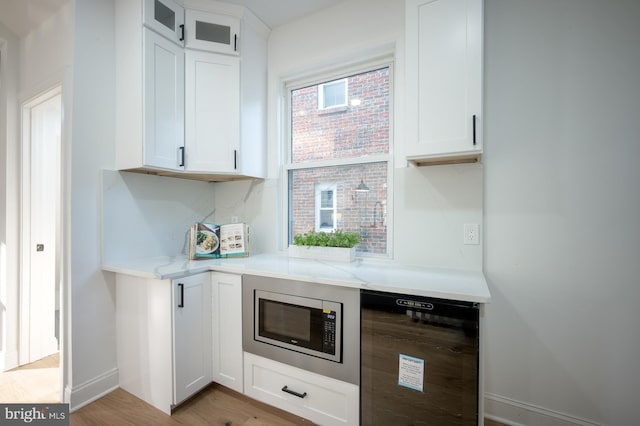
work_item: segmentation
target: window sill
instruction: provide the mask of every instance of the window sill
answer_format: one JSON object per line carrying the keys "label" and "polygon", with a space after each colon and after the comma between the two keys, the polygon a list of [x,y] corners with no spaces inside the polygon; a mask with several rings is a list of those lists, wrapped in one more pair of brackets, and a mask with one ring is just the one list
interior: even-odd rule
{"label": "window sill", "polygon": [[326,115],[328,114],[339,113],[348,111],[348,106],[335,106],[337,107],[332,107],[324,109],[319,110],[318,115]]}

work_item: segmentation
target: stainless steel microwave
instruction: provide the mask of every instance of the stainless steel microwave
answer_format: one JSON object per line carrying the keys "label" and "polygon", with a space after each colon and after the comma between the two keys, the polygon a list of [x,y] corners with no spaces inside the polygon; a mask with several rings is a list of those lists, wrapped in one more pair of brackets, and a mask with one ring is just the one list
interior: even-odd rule
{"label": "stainless steel microwave", "polygon": [[360,289],[302,281],[244,274],[242,280],[243,338],[243,350],[278,362],[350,383],[359,384],[360,376]]}
{"label": "stainless steel microwave", "polygon": [[336,362],[342,362],[341,344],[342,340],[342,303],[330,301],[260,290],[256,290],[254,304],[254,336],[255,340]]}

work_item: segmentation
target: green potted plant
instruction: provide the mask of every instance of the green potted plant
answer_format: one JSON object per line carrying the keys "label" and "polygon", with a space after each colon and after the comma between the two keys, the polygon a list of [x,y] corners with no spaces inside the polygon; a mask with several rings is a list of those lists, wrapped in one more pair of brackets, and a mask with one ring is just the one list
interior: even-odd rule
{"label": "green potted plant", "polygon": [[345,261],[349,262],[355,260],[356,245],[361,242],[360,234],[356,232],[347,232],[340,230],[336,230],[332,232],[317,232],[312,230],[302,234],[298,234],[294,236],[293,243],[289,248],[289,257],[306,258],[319,260],[340,261]]}

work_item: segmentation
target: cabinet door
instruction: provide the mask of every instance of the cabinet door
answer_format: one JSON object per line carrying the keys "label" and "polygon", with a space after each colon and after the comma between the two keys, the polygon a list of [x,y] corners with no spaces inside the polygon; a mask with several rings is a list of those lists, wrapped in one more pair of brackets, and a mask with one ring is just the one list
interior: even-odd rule
{"label": "cabinet door", "polygon": [[242,299],[241,276],[232,274],[212,273],[213,331],[213,380],[238,392],[243,393],[243,362],[242,333]]}
{"label": "cabinet door", "polygon": [[407,74],[409,103],[407,112],[410,120],[408,139],[408,155],[442,156],[464,152],[482,152],[482,0],[407,0]]}
{"label": "cabinet door", "polygon": [[186,10],[186,48],[205,50],[220,53],[239,55],[239,35],[240,23],[239,19],[230,16],[213,14],[199,11]]}
{"label": "cabinet door", "polygon": [[201,389],[212,381],[211,298],[211,277],[209,273],[204,273],[173,281],[173,301],[174,385],[174,404],[178,404]]}
{"label": "cabinet door", "polygon": [[144,143],[144,165],[175,170],[184,170],[184,54],[182,48],[145,28],[144,33]]}
{"label": "cabinet door", "polygon": [[240,134],[239,101],[240,96],[239,77],[239,58],[206,52],[186,50],[186,128],[185,132],[186,142],[186,170],[197,172],[235,173],[238,167],[239,143]]}
{"label": "cabinet door", "polygon": [[184,9],[172,0],[144,0],[144,25],[152,29],[166,38],[180,45],[184,45]]}

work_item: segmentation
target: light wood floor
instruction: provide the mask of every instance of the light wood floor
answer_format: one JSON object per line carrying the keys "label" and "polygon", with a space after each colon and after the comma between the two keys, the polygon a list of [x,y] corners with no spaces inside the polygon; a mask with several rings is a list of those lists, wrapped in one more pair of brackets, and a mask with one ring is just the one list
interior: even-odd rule
{"label": "light wood floor", "polygon": [[9,403],[18,403],[22,402],[37,403],[60,402],[61,377],[59,367],[59,354],[56,353],[33,363],[0,373],[0,402]]}
{"label": "light wood floor", "polygon": [[[266,426],[312,426],[311,422],[254,400],[218,385],[214,384],[205,389],[193,398],[182,404],[169,416],[123,390],[118,389],[71,414],[69,423],[76,426],[87,425],[123,425],[139,426],[147,425],[162,426],[177,425]],[[59,402],[60,389],[59,356],[55,354],[38,361],[0,374],[0,402],[6,403],[25,402]],[[506,426],[500,423],[486,419],[485,426]]]}
{"label": "light wood floor", "polygon": [[90,404],[72,413],[70,417],[70,425],[74,426],[87,425],[129,425],[133,426],[144,425],[164,426],[173,425],[187,425],[191,426],[204,425],[239,426],[278,426],[313,425],[309,421],[253,400],[219,385],[213,384],[208,387],[189,400],[182,404],[169,416],[123,390],[118,389]]}
{"label": "light wood floor", "polygon": [[[144,425],[164,426],[175,425],[187,425],[191,426],[206,425],[235,426],[292,426],[297,425],[312,426],[311,422],[244,396],[219,385],[213,384],[191,399],[181,405],[169,416],[151,406],[120,388],[71,414],[70,419],[70,426],[93,425],[129,425],[133,426]],[[505,426],[500,423],[489,420],[485,420],[485,426]]]}

